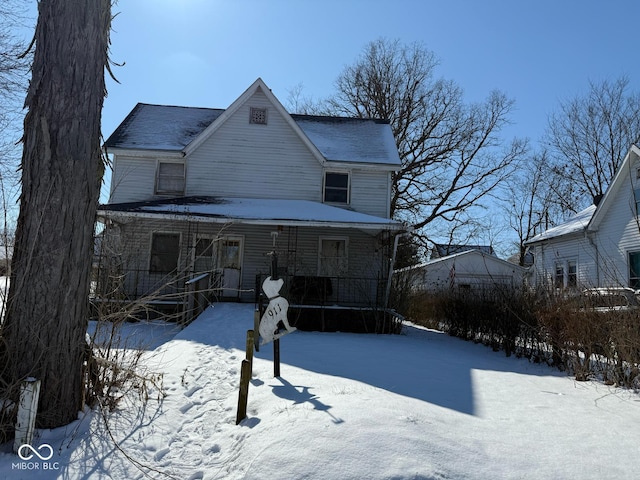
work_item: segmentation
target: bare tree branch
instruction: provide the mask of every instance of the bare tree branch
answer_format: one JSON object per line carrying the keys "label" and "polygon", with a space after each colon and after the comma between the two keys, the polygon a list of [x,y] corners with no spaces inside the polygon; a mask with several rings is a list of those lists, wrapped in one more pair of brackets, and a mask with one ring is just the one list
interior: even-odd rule
{"label": "bare tree branch", "polygon": [[559,110],[550,116],[545,140],[553,151],[554,171],[562,181],[557,185],[558,191],[557,202],[565,211],[574,213],[582,209],[596,197],[604,194],[631,145],[637,142],[640,137],[640,94],[629,91],[629,79],[624,76],[612,82],[606,80],[600,83],[590,82],[588,94],[561,102]]}
{"label": "bare tree branch", "polygon": [[337,93],[327,101],[327,111],[333,114],[367,118],[371,117],[389,119],[402,163],[400,171],[393,175],[392,214],[397,218],[408,221],[417,229],[422,231],[423,240],[427,239],[426,227],[438,225],[452,231],[466,223],[471,225],[473,221],[472,209],[483,208],[483,201],[491,198],[493,190],[512,175],[527,147],[526,140],[515,140],[504,148],[498,134],[507,124],[514,102],[499,92],[492,92],[484,103],[464,104],[462,89],[452,81],[434,78],[438,61],[434,54],[419,44],[403,45],[397,40],[379,39],[368,44],[354,64],[346,67],[336,82]]}

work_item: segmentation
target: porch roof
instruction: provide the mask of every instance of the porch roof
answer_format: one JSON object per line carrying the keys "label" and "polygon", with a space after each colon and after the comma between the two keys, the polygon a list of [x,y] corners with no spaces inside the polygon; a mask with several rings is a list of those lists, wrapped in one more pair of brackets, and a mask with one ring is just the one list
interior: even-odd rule
{"label": "porch roof", "polygon": [[151,201],[100,205],[98,215],[105,218],[146,218],[216,223],[228,223],[260,225],[305,226],[314,227],[351,228],[370,230],[401,230],[406,228],[404,224],[395,220],[366,214],[317,202],[305,200],[204,197],[182,197]]}

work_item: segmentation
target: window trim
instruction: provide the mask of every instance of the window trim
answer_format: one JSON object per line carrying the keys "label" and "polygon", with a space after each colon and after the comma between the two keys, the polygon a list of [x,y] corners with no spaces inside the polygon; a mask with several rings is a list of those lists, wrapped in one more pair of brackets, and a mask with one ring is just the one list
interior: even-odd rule
{"label": "window trim", "polygon": [[199,258],[203,258],[203,255],[198,255],[198,242],[202,240],[205,241],[205,240],[209,242],[209,247],[211,251],[211,255],[205,257],[211,259],[213,264],[212,266],[212,270],[216,269],[215,268],[215,260],[217,256],[217,241],[219,237],[215,235],[194,235],[193,244],[193,250],[191,256],[192,268],[195,274],[200,272],[195,269],[196,262]]}
{"label": "window trim", "polygon": [[[178,270],[180,263],[181,256],[182,236],[182,232],[168,231],[150,231],[149,252],[149,257],[148,272],[151,274],[161,274],[165,275]],[[177,236],[178,240],[176,261],[176,265],[174,269],[168,270],[159,270],[153,268],[153,260],[154,252],[153,248],[154,244],[154,238],[156,235]]]}
{"label": "window trim", "polygon": [[[351,172],[347,170],[324,170],[323,174],[322,187],[322,199],[323,203],[333,204],[338,205],[350,205],[351,201]],[[337,190],[343,191],[345,189],[341,187],[327,187],[327,175],[330,174],[347,175],[346,202],[339,201],[339,202],[327,200],[327,188]]]}
{"label": "window trim", "polygon": [[[331,235],[333,236],[318,236],[318,254],[317,275],[325,277],[341,277],[348,273],[349,269],[349,237],[347,236]],[[328,274],[324,274],[322,266],[323,266],[322,246],[324,241],[340,241],[344,242],[344,263],[343,270],[336,273]]]}
{"label": "window trim", "polygon": [[[636,289],[640,288],[640,271],[636,272],[633,272],[632,267],[631,255],[636,255],[640,256],[640,251],[627,251],[628,267],[628,284],[630,288]],[[637,274],[634,276],[631,274],[633,273]]]}
{"label": "window trim", "polygon": [[553,285],[556,290],[560,290],[564,289],[565,285],[565,266],[563,261],[556,261],[554,264],[554,268]]}
{"label": "window trim", "polygon": [[[183,195],[185,191],[186,187],[186,162],[183,160],[178,161],[172,160],[162,160],[158,159],[156,166],[156,178],[154,192],[157,195]],[[160,181],[161,175],[160,169],[162,164],[176,164],[182,166],[182,189],[178,190],[161,189]],[[171,178],[178,178],[176,175]]]}
{"label": "window trim", "polygon": [[579,263],[577,258],[571,257],[572,258],[558,259],[554,262],[553,279],[553,285],[556,290],[565,290],[569,289],[574,290],[578,288],[579,280]]}

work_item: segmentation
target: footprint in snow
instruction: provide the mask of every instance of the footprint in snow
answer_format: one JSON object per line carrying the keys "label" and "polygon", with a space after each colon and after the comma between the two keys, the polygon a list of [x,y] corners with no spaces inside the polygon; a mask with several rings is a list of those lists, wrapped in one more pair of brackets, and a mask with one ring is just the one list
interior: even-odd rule
{"label": "footprint in snow", "polygon": [[157,461],[163,460],[162,459],[168,452],[169,454],[170,449],[168,448],[164,448],[160,450],[154,455],[154,460]]}
{"label": "footprint in snow", "polygon": [[189,398],[196,392],[202,388],[202,387],[196,385],[192,387],[184,393],[185,396]]}

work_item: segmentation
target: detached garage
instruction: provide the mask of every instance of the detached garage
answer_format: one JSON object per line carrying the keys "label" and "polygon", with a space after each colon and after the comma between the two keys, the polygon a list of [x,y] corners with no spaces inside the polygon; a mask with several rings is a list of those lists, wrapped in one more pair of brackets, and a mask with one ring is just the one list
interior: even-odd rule
{"label": "detached garage", "polygon": [[463,252],[435,259],[418,265],[395,271],[396,281],[408,286],[413,290],[431,291],[454,290],[471,290],[484,291],[499,288],[510,288],[517,289],[522,287],[526,273],[526,269],[479,250],[470,250]]}

